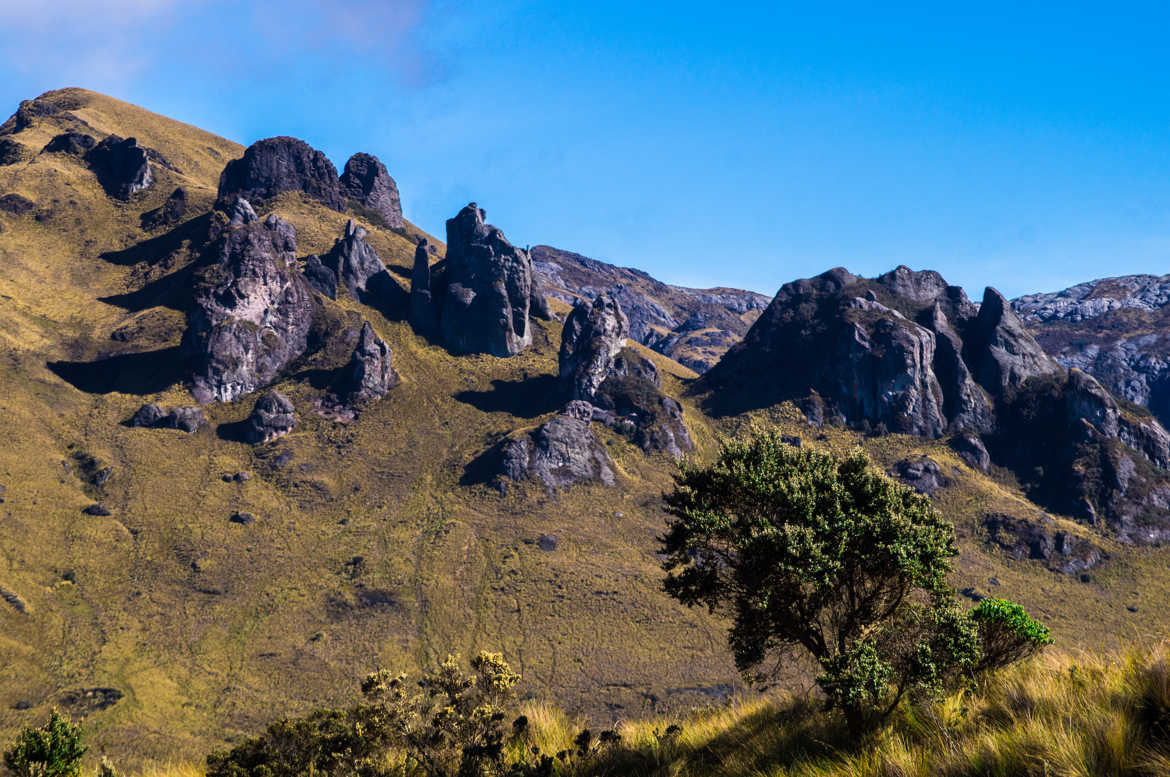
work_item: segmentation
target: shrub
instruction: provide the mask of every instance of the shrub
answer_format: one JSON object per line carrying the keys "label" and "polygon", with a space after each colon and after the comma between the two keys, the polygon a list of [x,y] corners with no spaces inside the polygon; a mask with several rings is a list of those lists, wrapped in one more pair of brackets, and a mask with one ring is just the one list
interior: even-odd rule
{"label": "shrub", "polygon": [[83,744],[81,729],[63,717],[54,709],[45,725],[39,728],[28,727],[23,730],[16,741],[4,754],[4,763],[16,777],[76,777],[80,772],[82,759],[87,747]]}
{"label": "shrub", "polygon": [[975,607],[970,616],[977,626],[983,654],[979,664],[981,670],[997,669],[1032,655],[1053,642],[1049,629],[1029,616],[1021,605],[1003,599],[989,598],[983,600]]}

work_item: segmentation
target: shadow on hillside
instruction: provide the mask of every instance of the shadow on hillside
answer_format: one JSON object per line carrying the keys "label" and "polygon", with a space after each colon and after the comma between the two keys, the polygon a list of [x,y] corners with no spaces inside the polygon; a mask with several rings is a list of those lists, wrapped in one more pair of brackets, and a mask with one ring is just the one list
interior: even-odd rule
{"label": "shadow on hillside", "polygon": [[459,482],[460,486],[483,485],[490,484],[497,481],[501,473],[502,452],[501,448],[502,440],[493,444],[466,465]]}
{"label": "shadow on hillside", "polygon": [[227,422],[219,424],[216,428],[216,434],[220,439],[231,442],[245,442],[244,432],[247,424],[246,419],[234,422]]}
{"label": "shadow on hillside", "polygon": [[100,297],[99,301],[119,307],[131,312],[137,312],[154,307],[165,307],[182,312],[190,310],[192,299],[192,281],[193,267],[189,266],[149,283],[135,292]]}
{"label": "shadow on hillside", "polygon": [[189,241],[193,247],[202,245],[205,241],[208,233],[210,214],[205,214],[190,220],[159,236],[142,241],[122,250],[100,253],[100,258],[113,264],[127,266],[145,262],[154,263],[181,248],[184,242]]}
{"label": "shadow on hillside", "polygon": [[556,377],[552,375],[540,375],[532,378],[512,381],[496,380],[492,381],[493,389],[489,391],[462,391],[455,394],[455,399],[485,412],[504,412],[520,418],[534,418],[557,409],[561,404]]}
{"label": "shadow on hillside", "polygon": [[141,395],[159,392],[182,380],[184,361],[178,346],[158,350],[112,356],[90,362],[66,361],[48,362],[47,366],[52,372],[81,391],[102,394],[114,392]]}

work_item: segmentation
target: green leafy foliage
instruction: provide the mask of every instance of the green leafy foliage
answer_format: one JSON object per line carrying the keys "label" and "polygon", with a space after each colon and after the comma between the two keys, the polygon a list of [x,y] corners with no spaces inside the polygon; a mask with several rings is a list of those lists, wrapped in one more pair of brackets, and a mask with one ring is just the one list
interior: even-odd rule
{"label": "green leafy foliage", "polygon": [[1032,655],[1053,642],[1049,629],[1029,616],[1020,605],[1004,599],[991,598],[982,600],[971,613],[971,618],[977,626],[983,653],[980,663],[982,669],[997,669]]}
{"label": "green leafy foliage", "polygon": [[87,747],[83,744],[81,729],[62,716],[54,709],[47,723],[39,728],[28,727],[22,731],[16,741],[4,754],[4,763],[16,777],[76,777],[80,772],[82,759]]}
{"label": "green leafy foliage", "polygon": [[[208,777],[298,777],[305,774],[363,777],[419,772],[434,777],[484,777],[507,774],[512,765],[505,763],[505,706],[510,703],[518,677],[499,654],[482,652],[470,662],[471,674],[463,674],[458,658],[450,655],[436,670],[411,683],[406,675],[383,670],[370,674],[362,683],[363,702],[347,710],[318,710],[301,719],[283,720],[271,725],[263,735],[248,740],[227,753],[218,753],[208,757]],[[395,763],[393,755],[403,756],[407,763]]]}
{"label": "green leafy foliage", "polygon": [[876,472],[861,451],[842,458],[785,444],[776,432],[724,444],[714,465],[683,467],[665,508],[673,517],[663,538],[667,591],[683,603],[725,612],[734,619],[728,639],[738,667],[749,674],[771,657],[781,659],[794,649],[807,651],[823,669],[817,680],[831,707],[840,709],[854,731],[888,715],[906,694],[934,694],[970,675],[980,667],[980,636],[975,622],[958,608],[947,579],[956,550],[953,527],[936,512],[928,499]]}

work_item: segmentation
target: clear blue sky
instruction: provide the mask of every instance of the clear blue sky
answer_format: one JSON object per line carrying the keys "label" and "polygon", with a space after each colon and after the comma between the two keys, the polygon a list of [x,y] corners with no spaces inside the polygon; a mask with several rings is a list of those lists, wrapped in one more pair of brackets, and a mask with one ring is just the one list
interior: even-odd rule
{"label": "clear blue sky", "polygon": [[1170,9],[1155,3],[965,3],[976,14],[937,10],[955,3],[672,3],[381,0],[60,0],[54,3],[0,1],[0,103],[8,112],[22,99],[65,84],[94,88],[246,143],[275,134],[296,134],[323,150],[339,165],[359,149],[379,155],[399,182],[407,218],[441,237],[444,220],[472,199],[518,244],[548,243],[691,285],[736,285],[771,294],[784,282],[838,265],[872,275],[898,264],[937,269],[976,295],[988,282],[1010,295],[1058,288],[1101,275],[1170,271]]}

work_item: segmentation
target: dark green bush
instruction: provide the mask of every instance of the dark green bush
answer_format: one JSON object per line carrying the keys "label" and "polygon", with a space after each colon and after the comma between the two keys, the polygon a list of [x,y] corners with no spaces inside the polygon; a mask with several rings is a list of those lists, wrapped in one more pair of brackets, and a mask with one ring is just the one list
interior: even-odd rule
{"label": "dark green bush", "polygon": [[982,652],[979,670],[994,670],[1030,656],[1053,642],[1049,629],[1029,616],[1022,606],[1004,599],[990,598],[981,601],[972,611],[970,616],[978,629]]}
{"label": "dark green bush", "polygon": [[16,777],[78,777],[86,747],[83,743],[81,728],[62,717],[54,708],[47,723],[41,728],[28,727],[23,730],[16,741],[4,754],[4,763]]}

